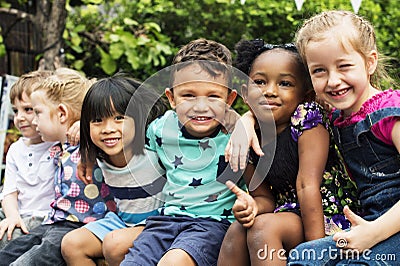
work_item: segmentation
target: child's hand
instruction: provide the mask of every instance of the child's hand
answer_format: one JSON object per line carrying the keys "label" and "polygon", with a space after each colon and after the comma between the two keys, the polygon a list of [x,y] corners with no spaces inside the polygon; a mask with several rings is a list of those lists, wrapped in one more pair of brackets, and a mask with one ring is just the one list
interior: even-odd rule
{"label": "child's hand", "polygon": [[93,163],[88,162],[85,164],[83,164],[81,160],[80,160],[77,165],[77,169],[78,179],[80,179],[83,183],[87,185],[88,184],[93,183],[92,178],[93,171],[94,165]]}
{"label": "child's hand", "polygon": [[231,137],[225,149],[225,161],[229,161],[232,169],[235,173],[239,169],[243,170],[246,167],[249,148],[251,146],[257,155],[262,156],[264,155],[259,143],[254,127],[254,117],[252,117],[251,113],[247,113],[239,119],[236,124],[234,131],[232,132]]}
{"label": "child's hand", "polygon": [[327,102],[317,96],[315,97],[315,101],[321,105],[328,113],[332,111],[333,107]]}
{"label": "child's hand", "polygon": [[0,239],[2,239],[6,231],[7,231],[7,239],[10,240],[11,240],[13,231],[14,231],[15,227],[17,227],[21,228],[22,232],[26,234],[30,233],[29,232],[24,222],[20,216],[18,219],[14,219],[6,218],[0,222]]}
{"label": "child's hand", "polygon": [[232,181],[227,181],[226,186],[236,195],[237,199],[232,209],[235,217],[244,227],[249,228],[254,224],[254,219],[258,212],[258,208],[256,203],[252,196],[247,193],[234,184]]}
{"label": "child's hand", "polygon": [[376,237],[374,233],[377,230],[374,227],[373,223],[365,220],[351,211],[348,206],[345,206],[344,213],[347,218],[351,223],[351,227],[350,231],[344,231],[336,233],[333,237],[333,240],[337,242],[337,246],[345,250],[357,250],[362,253],[364,250],[369,249],[377,244]]}
{"label": "child's hand", "polygon": [[67,135],[67,139],[68,143],[69,143],[73,146],[75,146],[79,144],[80,136],[80,121],[76,121],[68,130],[66,134]]}
{"label": "child's hand", "polygon": [[236,122],[240,119],[240,115],[233,109],[229,107],[226,109],[224,120],[222,124],[228,133],[232,133],[235,128]]}

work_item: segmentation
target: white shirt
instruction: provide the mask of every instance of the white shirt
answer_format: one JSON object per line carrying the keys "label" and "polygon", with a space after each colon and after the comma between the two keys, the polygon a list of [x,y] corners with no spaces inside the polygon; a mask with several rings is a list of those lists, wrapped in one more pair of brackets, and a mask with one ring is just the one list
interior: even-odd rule
{"label": "white shirt", "polygon": [[18,192],[18,200],[19,212],[22,217],[27,216],[45,216],[50,210],[50,204],[54,197],[54,182],[55,166],[50,156],[49,148],[53,146],[54,142],[44,142],[37,144],[32,144],[28,146],[24,143],[24,139],[22,136],[19,140],[11,144],[6,156],[6,164],[4,185],[2,193],[5,196],[16,191]]}

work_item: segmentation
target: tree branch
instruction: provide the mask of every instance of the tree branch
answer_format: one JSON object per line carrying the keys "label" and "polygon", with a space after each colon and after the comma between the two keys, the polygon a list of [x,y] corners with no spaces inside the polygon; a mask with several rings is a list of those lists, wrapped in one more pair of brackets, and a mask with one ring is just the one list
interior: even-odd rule
{"label": "tree branch", "polygon": [[0,8],[0,13],[2,13],[14,15],[19,19],[26,19],[32,21],[33,21],[34,16],[28,13],[17,9],[11,8]]}

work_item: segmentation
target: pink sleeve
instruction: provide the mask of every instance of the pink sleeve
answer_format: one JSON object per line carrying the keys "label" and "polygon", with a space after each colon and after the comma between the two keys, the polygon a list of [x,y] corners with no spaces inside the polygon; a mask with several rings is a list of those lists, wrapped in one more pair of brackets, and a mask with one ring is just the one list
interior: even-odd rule
{"label": "pink sleeve", "polygon": [[[400,116],[392,116],[394,117],[389,117],[382,120],[373,126],[371,130],[376,137],[381,140],[385,143],[391,145],[393,145],[392,136],[392,131],[395,123],[400,120]],[[379,109],[387,107],[399,107],[400,105],[400,91],[393,91],[391,97],[388,97],[380,103]]]}

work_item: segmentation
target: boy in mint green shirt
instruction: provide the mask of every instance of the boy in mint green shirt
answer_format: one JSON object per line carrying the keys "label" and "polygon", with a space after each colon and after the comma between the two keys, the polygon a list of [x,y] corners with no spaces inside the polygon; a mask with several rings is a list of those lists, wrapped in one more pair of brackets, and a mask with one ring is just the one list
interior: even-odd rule
{"label": "boy in mint green shirt", "polygon": [[[175,57],[171,72],[171,88],[166,88],[165,93],[173,110],[168,111],[161,117],[152,122],[147,130],[147,148],[157,153],[166,170],[167,181],[163,191],[166,197],[164,206],[160,210],[160,216],[149,217],[146,222],[146,227],[136,240],[121,265],[216,265],[221,244],[227,229],[234,218],[232,210],[236,197],[224,184],[229,179],[238,180],[240,176],[232,171],[225,161],[224,150],[231,135],[224,133],[222,122],[225,117],[227,108],[232,104],[237,95],[236,91],[229,89],[231,74],[231,54],[225,46],[213,41],[201,39],[191,42],[182,48]],[[244,182],[240,179],[239,186],[245,189]]]}

